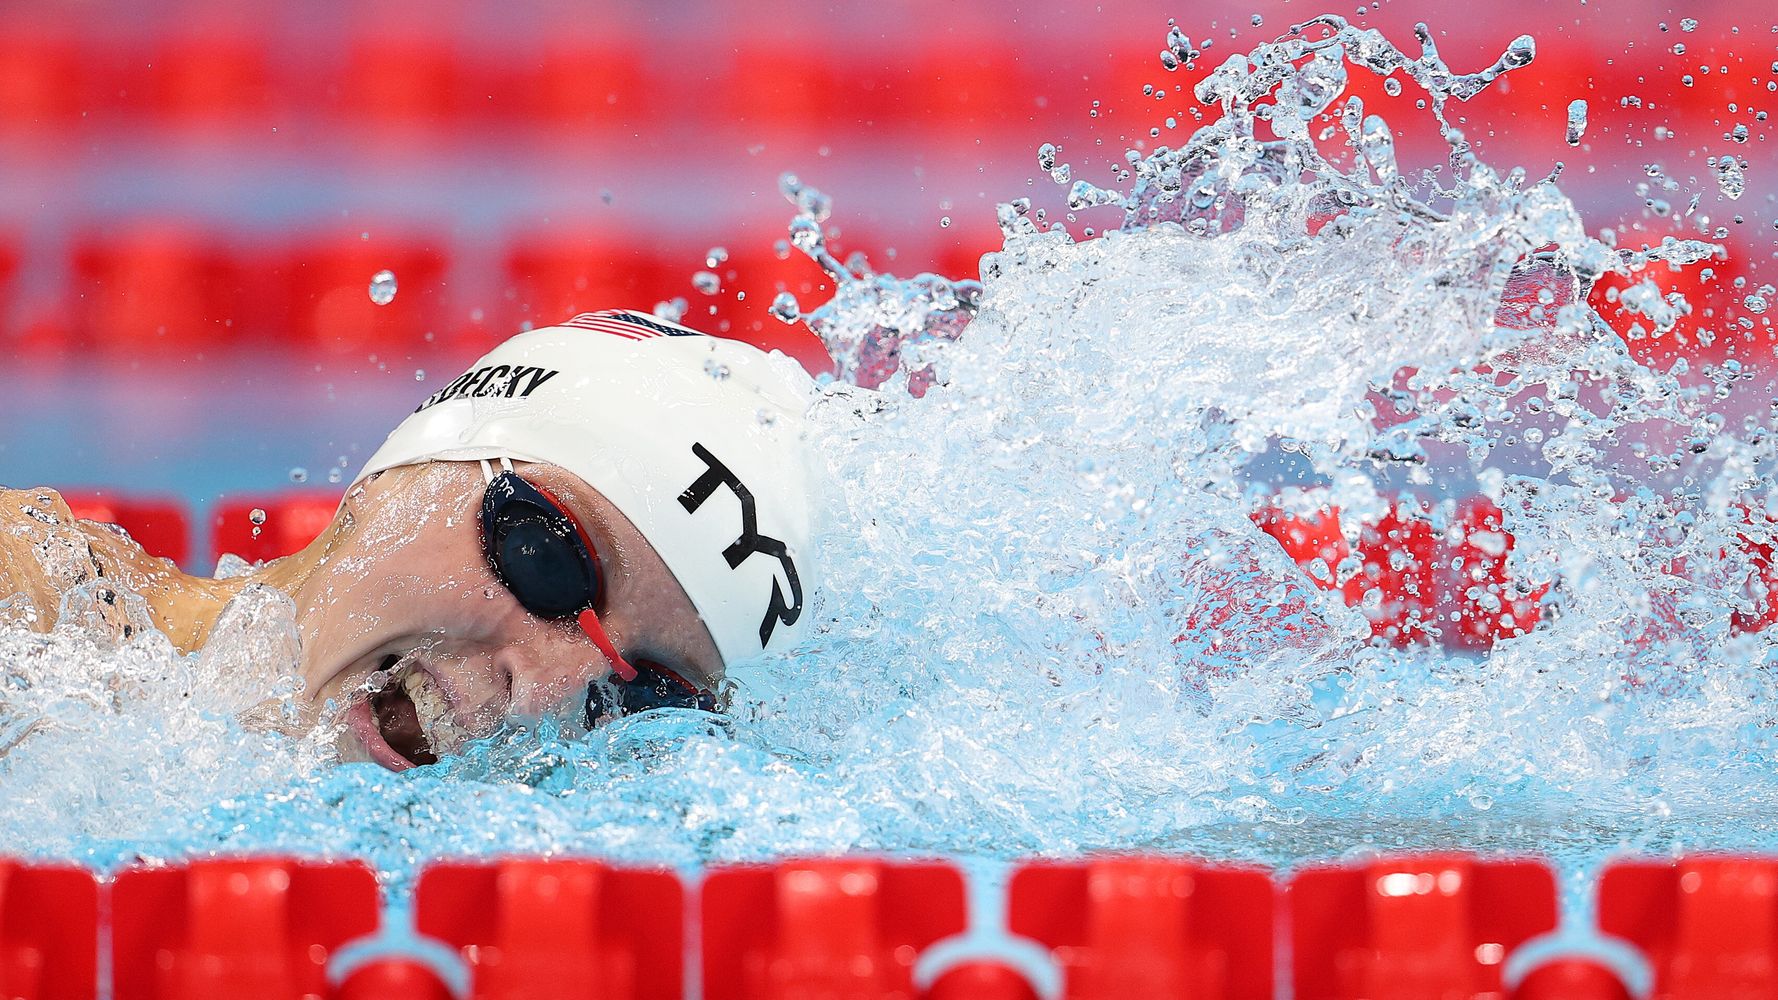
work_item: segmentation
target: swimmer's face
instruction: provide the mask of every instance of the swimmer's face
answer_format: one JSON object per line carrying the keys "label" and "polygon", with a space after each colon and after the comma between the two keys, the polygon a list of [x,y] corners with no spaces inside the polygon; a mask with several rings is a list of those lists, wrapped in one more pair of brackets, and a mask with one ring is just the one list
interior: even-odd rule
{"label": "swimmer's face", "polygon": [[[316,709],[343,713],[342,759],[371,760],[399,771],[494,730],[503,719],[554,716],[572,724],[583,716],[589,682],[605,682],[613,666],[574,621],[549,621],[529,613],[500,582],[484,557],[478,521],[485,480],[478,463],[433,463],[385,472],[348,498],[349,524],[340,528],[325,560],[294,588],[304,643],[302,673]],[[653,548],[612,505],[578,478],[550,464],[517,464],[514,470],[561,501],[585,530],[600,564],[604,587],[596,610],[612,642],[627,660],[660,664],[706,690],[721,674],[720,655],[689,599]],[[385,675],[393,678],[374,693],[368,689]]]}

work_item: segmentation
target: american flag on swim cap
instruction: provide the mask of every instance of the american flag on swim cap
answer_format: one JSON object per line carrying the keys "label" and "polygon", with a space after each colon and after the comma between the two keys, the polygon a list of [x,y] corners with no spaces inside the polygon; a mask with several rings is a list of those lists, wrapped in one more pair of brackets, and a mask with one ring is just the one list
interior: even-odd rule
{"label": "american flag on swim cap", "polygon": [[580,314],[559,325],[605,333],[631,340],[642,340],[664,337],[706,336],[700,332],[648,315],[626,310],[607,310]]}

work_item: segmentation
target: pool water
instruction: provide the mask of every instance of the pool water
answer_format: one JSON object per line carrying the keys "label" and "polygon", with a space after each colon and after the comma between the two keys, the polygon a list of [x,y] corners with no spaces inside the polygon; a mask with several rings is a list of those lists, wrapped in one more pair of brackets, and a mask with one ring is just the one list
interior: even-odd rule
{"label": "pool water", "polygon": [[[1150,847],[1283,865],[1382,848],[1455,846],[1540,853],[1579,873],[1619,850],[1777,847],[1772,637],[1731,620],[1759,600],[1748,540],[1769,537],[1770,414],[1723,369],[1644,369],[1575,297],[1575,275],[1707,262],[1709,246],[1681,239],[1642,254],[1589,233],[1558,184],[1487,166],[1447,113],[1458,100],[1528,65],[1532,43],[1515,41],[1492,67],[1468,76],[1330,16],[1223,64],[1198,91],[1221,108],[1182,145],[1130,154],[1106,188],[1103,164],[1074,163],[1063,214],[1011,199],[1000,211],[1006,247],[985,261],[982,286],[851,271],[830,302],[793,304],[843,362],[809,419],[824,478],[815,625],[797,650],[735,667],[729,717],[663,710],[570,739],[550,729],[503,731],[438,765],[399,774],[330,762],[331,733],[281,733],[299,643],[289,602],[265,593],[236,603],[203,653],[181,657],[152,629],[110,646],[80,627],[92,593],[72,592],[50,636],[0,626],[0,839],[13,851],[109,868],[141,858],[266,851],[368,859],[401,891],[425,859],[456,854],[567,853],[691,866],[780,855],[866,851],[992,858]],[[1270,497],[1374,519],[1404,490],[1427,499],[1441,528],[1457,500],[1481,493],[1505,511],[1512,578],[1549,591],[1539,627],[1481,652],[1375,642],[1366,616],[1314,582],[1248,516]],[[1428,175],[1395,163],[1390,128],[1344,97],[1349,78],[1382,72],[1424,91],[1451,157]],[[826,200],[793,184],[792,243],[820,259]],[[1626,294],[1646,332],[1677,322],[1659,296]],[[1496,322],[1508,283],[1522,310]]]}

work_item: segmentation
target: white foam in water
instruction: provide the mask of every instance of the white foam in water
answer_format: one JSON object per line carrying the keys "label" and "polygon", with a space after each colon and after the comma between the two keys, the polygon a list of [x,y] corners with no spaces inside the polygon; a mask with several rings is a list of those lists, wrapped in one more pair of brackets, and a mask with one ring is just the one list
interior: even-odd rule
{"label": "white foam in water", "polygon": [[[1222,110],[1183,146],[1129,157],[1125,188],[1070,191],[1112,223],[1100,239],[1074,240],[1020,201],[1001,208],[1006,247],[986,260],[982,284],[847,270],[821,243],[828,199],[791,177],[792,243],[843,276],[833,300],[801,315],[833,348],[844,374],[812,414],[828,484],[821,540],[827,583],[801,650],[736,668],[732,719],[673,711],[629,719],[578,740],[512,731],[471,745],[464,757],[402,774],[325,763],[325,736],[278,735],[278,689],[296,653],[288,603],[263,592],[239,603],[204,655],[180,658],[152,628],[112,649],[86,635],[77,593],[53,636],[0,631],[1,844],[108,866],[134,858],[271,848],[368,858],[401,881],[426,857],[457,853],[564,851],[682,863],[858,849],[1004,855],[1152,845],[1286,863],[1367,846],[1504,846],[1588,860],[1621,846],[1773,846],[1772,646],[1765,634],[1736,634],[1730,616],[1748,600],[1744,508],[1762,511],[1771,434],[1710,419],[1707,405],[1734,374],[1647,371],[1575,300],[1577,274],[1702,258],[1709,247],[1684,242],[1624,255],[1588,236],[1558,187],[1480,161],[1443,109],[1532,61],[1529,38],[1475,75],[1446,68],[1423,30],[1420,58],[1330,16],[1223,63],[1198,91]],[[1505,509],[1515,579],[1552,587],[1545,623],[1483,656],[1372,647],[1367,621],[1315,587],[1247,517],[1280,480],[1319,487],[1352,516],[1378,512],[1402,484],[1437,499],[1487,492]],[[1349,73],[1392,73],[1424,89],[1453,155],[1435,176],[1396,163],[1390,128],[1342,93]],[[1673,302],[1626,292],[1650,336],[1667,335],[1680,316]],[[1399,420],[1378,421],[1376,387],[1387,389]],[[1182,38],[1175,65],[1202,57]],[[1517,305],[1494,321],[1503,289]]]}

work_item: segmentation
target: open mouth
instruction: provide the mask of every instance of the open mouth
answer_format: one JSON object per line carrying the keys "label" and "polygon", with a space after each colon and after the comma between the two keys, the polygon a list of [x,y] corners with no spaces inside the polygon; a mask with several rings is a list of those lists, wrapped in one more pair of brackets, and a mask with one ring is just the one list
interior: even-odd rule
{"label": "open mouth", "polygon": [[348,728],[368,750],[372,761],[396,771],[436,763],[441,754],[453,753],[474,734],[458,723],[449,698],[432,674],[411,653],[408,657],[386,656],[365,687],[368,696],[355,701],[345,716]]}

